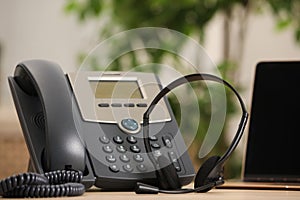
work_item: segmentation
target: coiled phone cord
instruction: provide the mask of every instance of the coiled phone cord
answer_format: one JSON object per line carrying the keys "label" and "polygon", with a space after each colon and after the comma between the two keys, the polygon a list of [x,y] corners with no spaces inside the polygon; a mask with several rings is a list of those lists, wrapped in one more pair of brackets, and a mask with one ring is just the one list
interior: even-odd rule
{"label": "coiled phone cord", "polygon": [[0,196],[13,198],[28,197],[49,197],[72,196],[77,196],[82,195],[85,191],[84,185],[80,183],[83,176],[82,172],[78,171],[56,170],[58,171],[48,172],[43,174],[31,173],[25,173],[17,175],[12,176],[0,181]]}

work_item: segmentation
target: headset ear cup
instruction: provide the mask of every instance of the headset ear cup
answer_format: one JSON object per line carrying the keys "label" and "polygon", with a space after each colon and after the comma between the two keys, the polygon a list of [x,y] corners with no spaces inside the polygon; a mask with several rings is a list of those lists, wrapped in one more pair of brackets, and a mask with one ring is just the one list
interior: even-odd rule
{"label": "headset ear cup", "polygon": [[[198,171],[195,178],[194,184],[194,188],[200,187],[208,183],[210,183],[210,180],[208,180],[208,177],[211,172],[215,167],[217,163],[217,162],[220,158],[220,156],[213,156],[209,158],[208,158],[203,164]],[[210,190],[211,188],[208,189],[201,192],[206,192]]]}
{"label": "headset ear cup", "polygon": [[172,163],[169,162],[171,161],[164,156],[159,156],[157,160],[158,164],[160,169],[159,168],[156,172],[156,174],[158,181],[158,185],[160,189],[171,190],[180,189],[181,187],[180,181],[178,175],[174,166]]}

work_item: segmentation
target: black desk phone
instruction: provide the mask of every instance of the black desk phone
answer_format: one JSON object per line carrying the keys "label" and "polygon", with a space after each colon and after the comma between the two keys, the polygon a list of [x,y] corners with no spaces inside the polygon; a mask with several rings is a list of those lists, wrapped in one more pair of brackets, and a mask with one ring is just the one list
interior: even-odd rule
{"label": "black desk phone", "polygon": [[[42,60],[31,60],[20,63],[16,68],[13,76],[9,78],[9,83],[16,108],[30,156],[29,170],[40,173],[64,169],[78,170],[83,172],[83,183],[87,189],[93,185],[105,189],[122,190],[133,189],[137,182],[147,183],[157,185],[155,170],[146,154],[141,126],[143,122],[143,114],[156,94],[161,90],[160,82],[157,76],[151,73],[131,72],[114,72],[86,71],[64,74],[62,70],[57,64]],[[187,150],[167,98],[165,97],[158,104],[150,118],[150,140],[152,151],[156,154],[164,154],[175,167],[182,186],[188,184],[194,179],[194,169],[186,151]]]}

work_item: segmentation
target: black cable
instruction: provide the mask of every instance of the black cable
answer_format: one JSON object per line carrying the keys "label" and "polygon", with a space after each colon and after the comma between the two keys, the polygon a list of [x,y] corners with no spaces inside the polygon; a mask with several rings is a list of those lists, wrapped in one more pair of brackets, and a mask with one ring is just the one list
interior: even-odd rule
{"label": "black cable", "polygon": [[12,198],[31,197],[47,197],[70,196],[77,196],[82,195],[85,191],[84,185],[80,183],[83,176],[82,172],[78,171],[74,171],[58,170],[59,171],[48,172],[44,174],[30,173],[25,173],[17,175],[12,176],[0,181],[0,196]]}
{"label": "black cable", "polygon": [[196,192],[207,192],[207,189],[214,188],[212,187],[218,186],[224,184],[224,180],[216,180],[218,181],[211,182],[199,187],[193,188],[186,188],[173,190],[169,190],[159,189],[159,187],[154,186],[138,182],[135,189],[136,194],[156,194],[160,193],[171,194],[182,194]]}

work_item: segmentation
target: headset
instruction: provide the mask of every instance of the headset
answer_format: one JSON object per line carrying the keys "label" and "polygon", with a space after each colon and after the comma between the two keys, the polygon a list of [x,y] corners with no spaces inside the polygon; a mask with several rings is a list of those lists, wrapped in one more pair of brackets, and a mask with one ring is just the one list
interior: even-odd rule
{"label": "headset", "polygon": [[[246,107],[241,97],[235,89],[226,81],[214,75],[208,74],[195,73],[181,77],[172,82],[160,91],[153,100],[146,111],[143,116],[143,134],[145,147],[147,154],[155,169],[158,185],[158,187],[141,183],[137,183],[135,190],[136,194],[143,194],[148,193],[155,194],[159,193],[178,194],[194,192],[207,192],[216,186],[221,185],[224,183],[223,171],[225,162],[236,148],[243,134],[248,118]],[[223,84],[233,92],[239,101],[242,110],[242,114],[238,128],[232,142],[226,151],[222,156],[213,156],[207,159],[202,165],[195,176],[193,189],[181,189],[181,185],[174,165],[169,163],[169,159],[164,156],[165,155],[154,156],[151,149],[149,135],[149,117],[154,108],[161,98],[162,98],[171,91],[181,85],[196,81],[202,81],[204,80],[211,81]]]}

